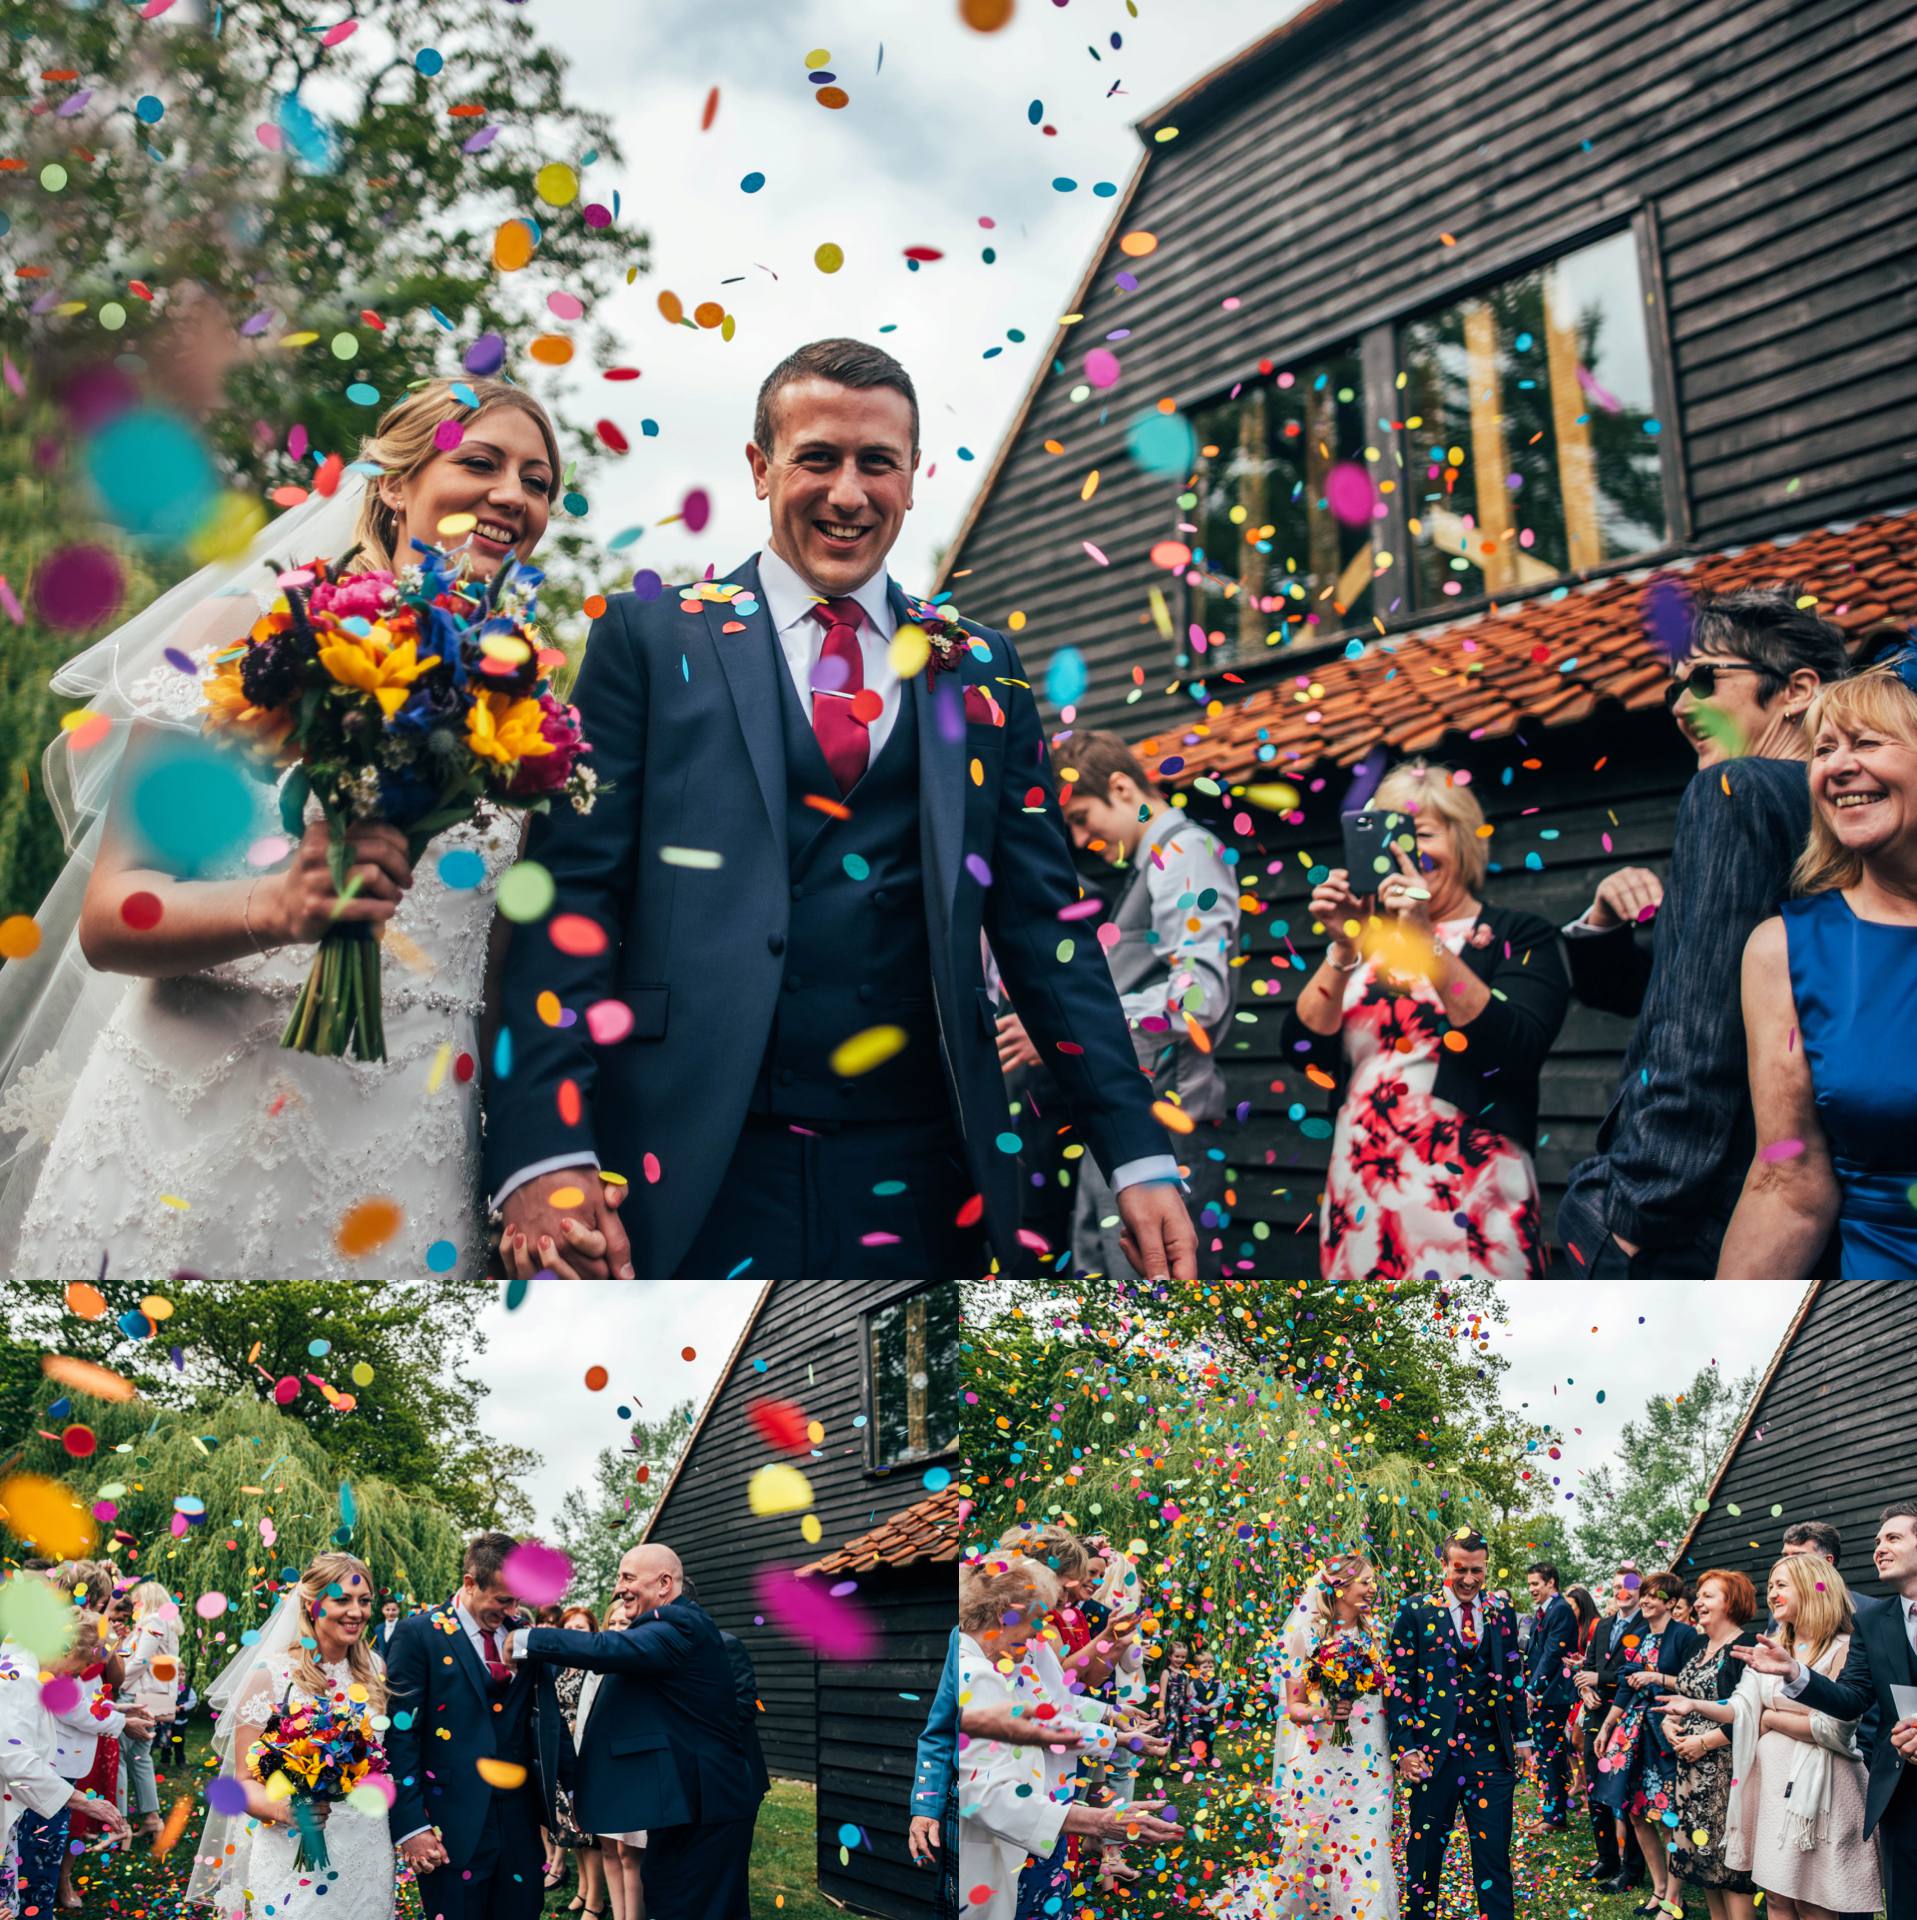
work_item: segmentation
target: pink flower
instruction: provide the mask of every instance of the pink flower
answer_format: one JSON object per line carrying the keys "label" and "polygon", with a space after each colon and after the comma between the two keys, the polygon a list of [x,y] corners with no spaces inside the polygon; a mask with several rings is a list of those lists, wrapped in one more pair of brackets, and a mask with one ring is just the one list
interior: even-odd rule
{"label": "pink flower", "polygon": [[387,572],[374,571],[350,576],[337,581],[323,581],[313,587],[308,601],[313,615],[327,615],[340,620],[358,617],[376,621],[385,609],[394,587],[394,576]]}
{"label": "pink flower", "polygon": [[591,750],[580,733],[577,710],[546,693],[538,696],[542,713],[540,734],[554,749],[548,754],[523,758],[507,794],[512,798],[534,798],[563,790],[580,755]]}

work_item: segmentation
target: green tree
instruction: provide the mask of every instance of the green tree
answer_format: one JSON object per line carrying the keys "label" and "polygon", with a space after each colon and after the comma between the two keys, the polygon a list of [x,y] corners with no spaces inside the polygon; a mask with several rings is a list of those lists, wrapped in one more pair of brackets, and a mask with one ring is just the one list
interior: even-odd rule
{"label": "green tree", "polygon": [[415,1489],[400,1489],[372,1474],[345,1471],[314,1428],[248,1393],[235,1393],[186,1408],[158,1405],[142,1396],[120,1402],[78,1401],[75,1412],[98,1441],[92,1457],[75,1461],[58,1440],[31,1435],[15,1463],[20,1470],[57,1479],[106,1515],[95,1551],[132,1576],[157,1578],[182,1602],[182,1653],[188,1677],[202,1684],[230,1655],[244,1629],[261,1624],[284,1584],[318,1551],[342,1545],[365,1561],[376,1587],[423,1600],[443,1596],[457,1584],[464,1523]]}
{"label": "green tree", "polygon": [[657,1421],[634,1420],[626,1447],[604,1447],[596,1458],[590,1486],[570,1489],[561,1504],[556,1541],[570,1557],[574,1571],[568,1594],[602,1612],[611,1597],[619,1560],[638,1541],[648,1514],[655,1508],[690,1435],[695,1410],[689,1400],[676,1405]]}
{"label": "green tree", "polygon": [[341,1468],[432,1499],[469,1529],[529,1525],[533,1515],[519,1484],[538,1463],[537,1454],[488,1439],[478,1421],[487,1389],[465,1369],[481,1348],[476,1317],[491,1297],[489,1283],[446,1276],[391,1286],[295,1280],[260,1281],[238,1288],[205,1280],[178,1280],[169,1287],[166,1316],[149,1320],[141,1310],[141,1288],[108,1286],[108,1313],[90,1321],[68,1310],[60,1282],[26,1282],[12,1311],[13,1330],[52,1350],[95,1361],[123,1375],[159,1404],[186,1412],[242,1394],[280,1408],[283,1417],[303,1428]]}
{"label": "green tree", "polygon": [[1577,1548],[1591,1574],[1600,1580],[1628,1558],[1647,1568],[1670,1564],[1693,1518],[1706,1507],[1709,1484],[1756,1388],[1755,1372],[1731,1378],[1706,1365],[1679,1395],[1651,1397],[1640,1417],[1624,1424],[1617,1446],[1617,1464],[1600,1467],[1589,1475],[1578,1503]]}

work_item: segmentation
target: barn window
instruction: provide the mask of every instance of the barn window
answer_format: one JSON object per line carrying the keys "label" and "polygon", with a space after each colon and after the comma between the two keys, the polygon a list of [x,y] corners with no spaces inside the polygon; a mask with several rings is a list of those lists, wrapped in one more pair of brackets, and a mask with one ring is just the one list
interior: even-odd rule
{"label": "barn window", "polygon": [[1184,499],[1192,532],[1192,632],[1187,637],[1197,671],[1306,639],[1327,637],[1370,619],[1376,492],[1365,456],[1364,383],[1356,347],[1326,359],[1272,374],[1193,416],[1198,451],[1194,488]]}
{"label": "barn window", "polygon": [[1635,236],[1625,230],[1483,289],[1398,329],[1402,447],[1416,602],[1423,608],[1511,593],[1662,547],[1670,538],[1645,300]]}
{"label": "barn window", "polygon": [[940,1282],[885,1303],[865,1314],[866,1419],[869,1461],[875,1472],[912,1464],[953,1452],[957,1446],[959,1393],[958,1287],[955,1282]]}

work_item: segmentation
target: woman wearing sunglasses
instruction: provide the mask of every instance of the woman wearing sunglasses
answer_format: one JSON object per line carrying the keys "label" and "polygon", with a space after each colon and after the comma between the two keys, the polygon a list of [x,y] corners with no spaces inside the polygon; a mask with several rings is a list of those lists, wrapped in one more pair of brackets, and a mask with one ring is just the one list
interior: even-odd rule
{"label": "woman wearing sunglasses", "polygon": [[1752,933],[1743,957],[1743,1003],[1758,1142],[1722,1251],[1720,1277],[1812,1275],[1833,1224],[1839,1237],[1843,1278],[1917,1279],[1917,1081],[1907,1015],[1917,996],[1917,647],[1885,664],[1824,690],[1809,709],[1811,830],[1793,875],[1793,897]]}

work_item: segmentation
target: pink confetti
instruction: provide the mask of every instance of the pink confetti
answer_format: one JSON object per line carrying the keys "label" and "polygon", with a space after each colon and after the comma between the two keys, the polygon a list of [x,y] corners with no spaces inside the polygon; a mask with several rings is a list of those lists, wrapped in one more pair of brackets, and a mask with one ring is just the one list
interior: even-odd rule
{"label": "pink confetti", "polygon": [[25,384],[20,373],[8,356],[0,353],[0,373],[4,374],[5,383],[9,390],[18,398],[25,394]]}
{"label": "pink confetti", "polygon": [[1759,1158],[1766,1162],[1777,1162],[1801,1156],[1804,1151],[1804,1142],[1799,1139],[1786,1139],[1770,1143],[1760,1149]]}
{"label": "pink confetti", "polygon": [[279,127],[271,123],[262,123],[256,127],[256,137],[261,145],[272,151],[282,151],[285,146],[285,136]]}
{"label": "pink confetti", "polygon": [[642,1156],[642,1171],[649,1184],[657,1184],[661,1177],[661,1164],[656,1154],[649,1151]]}
{"label": "pink confetti", "polygon": [[56,1715],[65,1713],[78,1704],[81,1690],[76,1679],[69,1675],[57,1675],[43,1684],[40,1691],[41,1702],[48,1712]]}
{"label": "pink confetti", "polygon": [[578,320],[585,311],[584,304],[577,296],[565,291],[554,291],[547,296],[547,305],[550,311],[561,320]]}
{"label": "pink confetti", "polygon": [[24,625],[24,612],[14,592],[4,575],[0,575],[0,605],[16,625]]}
{"label": "pink confetti", "polygon": [[878,1638],[869,1614],[845,1599],[835,1599],[824,1589],[798,1578],[792,1571],[768,1566],[758,1570],[757,1595],[760,1607],[788,1636],[810,1646],[825,1658],[859,1660],[871,1657]]}
{"label": "pink confetti", "polygon": [[296,460],[303,457],[307,450],[309,443],[308,434],[303,425],[297,424],[289,432],[287,444],[289,456]]}
{"label": "pink confetti", "polygon": [[626,1037],[633,1028],[633,1017],[629,1006],[621,1000],[609,999],[596,1002],[587,1008],[585,1016],[589,1033],[594,1042],[600,1045],[613,1045]]}
{"label": "pink confetti", "polygon": [[321,36],[320,44],[324,47],[331,47],[339,44],[356,32],[359,23],[355,20],[349,19],[336,24]]}
{"label": "pink confetti", "polygon": [[686,528],[694,534],[700,533],[710,521],[711,505],[709,496],[704,489],[692,489],[685,497],[680,511]]}
{"label": "pink confetti", "polygon": [[1102,566],[1109,566],[1110,562],[1106,554],[1095,545],[1087,540],[1080,543],[1084,550],[1094,562]]}
{"label": "pink confetti", "polygon": [[1120,363],[1116,355],[1106,348],[1094,348],[1087,353],[1085,361],[1085,375],[1089,384],[1096,388],[1107,388],[1115,385],[1120,377]]}
{"label": "pink confetti", "polygon": [[561,1599],[572,1577],[572,1564],[566,1553],[530,1539],[516,1547],[506,1556],[501,1569],[505,1581],[518,1599],[534,1606],[554,1605]]}

